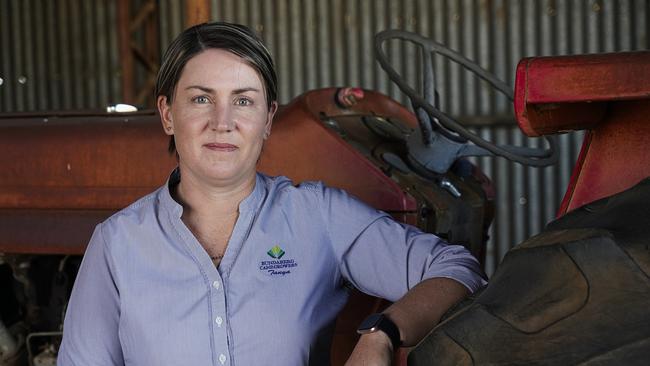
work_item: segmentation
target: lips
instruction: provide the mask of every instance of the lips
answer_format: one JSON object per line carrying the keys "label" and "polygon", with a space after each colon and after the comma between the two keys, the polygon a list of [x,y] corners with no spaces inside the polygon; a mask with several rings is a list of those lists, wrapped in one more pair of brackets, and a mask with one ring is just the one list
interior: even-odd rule
{"label": "lips", "polygon": [[229,152],[234,151],[238,149],[239,148],[235,145],[224,143],[207,143],[209,144],[204,144],[203,147],[213,151]]}

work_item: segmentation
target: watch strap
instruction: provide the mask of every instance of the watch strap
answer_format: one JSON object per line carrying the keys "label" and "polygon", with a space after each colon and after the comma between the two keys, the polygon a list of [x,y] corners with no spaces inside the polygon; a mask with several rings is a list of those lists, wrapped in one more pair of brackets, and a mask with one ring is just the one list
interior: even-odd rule
{"label": "watch strap", "polygon": [[394,351],[401,346],[402,342],[400,338],[400,333],[398,328],[392,320],[383,314],[373,314],[368,317],[379,316],[379,320],[377,322],[375,326],[375,330],[370,332],[380,331],[384,332],[389,338],[392,344]]}

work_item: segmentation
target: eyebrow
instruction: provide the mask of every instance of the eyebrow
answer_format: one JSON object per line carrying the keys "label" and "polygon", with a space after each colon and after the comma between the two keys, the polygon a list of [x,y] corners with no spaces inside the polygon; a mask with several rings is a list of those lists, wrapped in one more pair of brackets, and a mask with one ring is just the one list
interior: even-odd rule
{"label": "eyebrow", "polygon": [[[186,86],[186,90],[193,89],[198,89],[202,91],[207,93],[214,94],[215,90],[214,89],[198,85],[191,85],[187,87]],[[239,88],[232,91],[231,94],[239,94],[251,91],[254,92],[260,92],[260,90],[256,88],[252,87],[245,87],[243,88]]]}

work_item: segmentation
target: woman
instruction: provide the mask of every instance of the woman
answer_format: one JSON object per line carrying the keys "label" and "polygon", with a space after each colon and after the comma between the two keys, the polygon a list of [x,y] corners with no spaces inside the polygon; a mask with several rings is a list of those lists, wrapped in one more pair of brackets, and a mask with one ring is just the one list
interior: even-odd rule
{"label": "woman", "polygon": [[389,365],[394,347],[414,345],[437,323],[444,310],[484,283],[477,262],[463,247],[446,245],[436,237],[397,222],[340,191],[313,182],[295,186],[285,177],[269,177],[256,173],[256,164],[277,108],[276,76],[268,50],[248,28],[226,22],[197,25],[183,32],[165,53],[157,82],[157,103],[165,133],[172,136],[170,148],[177,151],[178,166],[164,186],[98,225],[88,247],[70,299],[58,365],[307,365],[328,364],[329,347],[335,318],[347,300],[349,284],[373,295],[396,301],[388,310],[371,318],[361,327],[365,329],[348,364]]}

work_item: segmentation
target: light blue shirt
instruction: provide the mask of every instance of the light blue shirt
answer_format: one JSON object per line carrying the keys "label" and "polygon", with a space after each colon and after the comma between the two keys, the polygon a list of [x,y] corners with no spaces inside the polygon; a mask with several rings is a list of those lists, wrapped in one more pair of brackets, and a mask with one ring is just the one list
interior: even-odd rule
{"label": "light blue shirt", "polygon": [[473,291],[485,284],[477,261],[462,246],[448,245],[435,236],[395,221],[385,213],[375,210],[340,190],[326,187],[319,183],[304,183],[296,187],[286,178],[257,174],[255,189],[239,206],[239,215],[223,259],[217,269],[201,245],[181,220],[182,208],[170,195],[169,187],[181,179],[175,171],[167,184],[98,225],[90,241],[74,286],[65,318],[64,335],[58,358],[58,366],[125,365],[240,365],[317,365],[329,363],[329,349],[335,318],[347,301],[349,284],[368,294],[395,301],[422,280],[435,277],[453,278]]}

